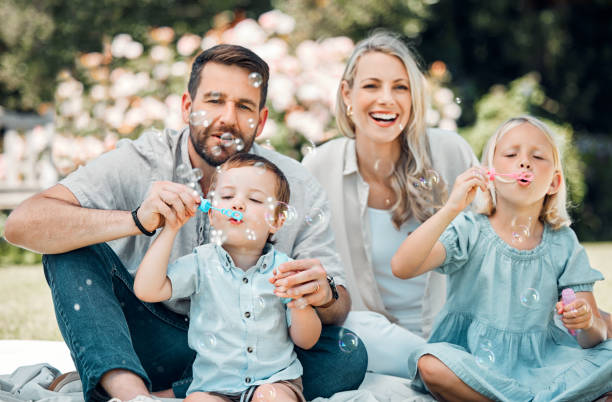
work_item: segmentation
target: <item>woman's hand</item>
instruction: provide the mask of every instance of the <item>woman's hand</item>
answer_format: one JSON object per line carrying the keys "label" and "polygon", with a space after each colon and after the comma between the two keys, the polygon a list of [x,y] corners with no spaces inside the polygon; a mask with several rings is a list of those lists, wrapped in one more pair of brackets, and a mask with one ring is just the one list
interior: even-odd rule
{"label": "woman's hand", "polygon": [[480,188],[483,192],[487,190],[487,180],[483,174],[480,167],[472,167],[457,177],[450,195],[445,207],[456,214],[464,210],[473,200],[476,194],[477,189]]}

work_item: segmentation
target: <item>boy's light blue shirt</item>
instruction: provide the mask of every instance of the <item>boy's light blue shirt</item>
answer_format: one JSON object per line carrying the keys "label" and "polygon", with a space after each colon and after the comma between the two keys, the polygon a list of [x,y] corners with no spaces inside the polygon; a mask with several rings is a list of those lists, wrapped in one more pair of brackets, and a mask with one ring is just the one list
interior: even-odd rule
{"label": "boy's light blue shirt", "polygon": [[197,352],[193,368],[193,381],[187,392],[212,391],[231,394],[243,392],[249,386],[299,378],[302,374],[302,367],[294,351],[294,345],[289,336],[290,311],[273,292],[274,286],[268,281],[274,268],[291,259],[268,244],[257,263],[246,271],[236,267],[230,255],[221,247],[214,244],[206,244],[196,248],[193,253],[180,258],[169,265],[167,274],[172,284],[172,298],[190,297],[191,301],[188,340],[190,347]]}

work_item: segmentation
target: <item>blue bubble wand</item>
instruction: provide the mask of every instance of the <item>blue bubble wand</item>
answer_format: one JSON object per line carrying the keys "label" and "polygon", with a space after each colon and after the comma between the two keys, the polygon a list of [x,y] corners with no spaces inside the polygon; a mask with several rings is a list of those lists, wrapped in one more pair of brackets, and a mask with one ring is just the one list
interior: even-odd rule
{"label": "blue bubble wand", "polygon": [[210,200],[201,197],[201,202],[198,208],[206,214],[211,209],[218,211],[222,214],[233,219],[240,222],[243,218],[243,214],[239,211],[229,209],[225,208],[217,208],[212,206]]}

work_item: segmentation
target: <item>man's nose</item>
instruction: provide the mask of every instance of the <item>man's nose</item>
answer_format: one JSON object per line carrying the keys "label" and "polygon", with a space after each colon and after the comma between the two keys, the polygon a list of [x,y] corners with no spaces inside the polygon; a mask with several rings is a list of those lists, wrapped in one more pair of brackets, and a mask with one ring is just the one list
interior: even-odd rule
{"label": "man's nose", "polygon": [[234,102],[226,102],[223,108],[222,112],[220,116],[219,121],[222,125],[229,127],[234,127],[237,123],[237,113],[236,106]]}

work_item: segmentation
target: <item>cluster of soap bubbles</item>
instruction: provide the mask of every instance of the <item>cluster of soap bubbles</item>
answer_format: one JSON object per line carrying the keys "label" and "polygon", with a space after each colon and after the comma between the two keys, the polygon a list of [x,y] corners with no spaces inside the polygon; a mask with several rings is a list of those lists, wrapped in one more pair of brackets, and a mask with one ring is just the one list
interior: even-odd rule
{"label": "cluster of soap bubbles", "polygon": [[[301,219],[295,207],[286,203],[277,200],[272,197],[268,197],[265,202],[266,209],[265,218],[268,225],[272,228],[276,228],[279,223],[279,218],[284,218],[284,222],[283,225],[292,225],[297,223]],[[315,226],[321,224],[325,224],[328,218],[327,212],[323,209],[314,207],[307,212],[303,218],[303,221],[309,226]]]}
{"label": "cluster of soap bubbles", "polygon": [[532,222],[532,217],[526,217],[518,216],[513,218],[511,222],[511,232],[512,238],[511,240],[513,244],[519,244],[526,240],[530,236],[531,232]]}
{"label": "cluster of soap bubbles", "polygon": [[475,360],[478,365],[484,368],[489,368],[494,365],[495,361],[495,354],[493,351],[493,346],[490,340],[484,339],[480,344],[474,353]]}

